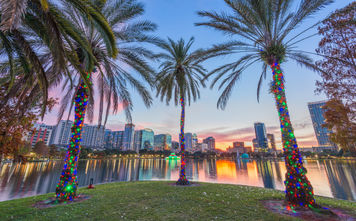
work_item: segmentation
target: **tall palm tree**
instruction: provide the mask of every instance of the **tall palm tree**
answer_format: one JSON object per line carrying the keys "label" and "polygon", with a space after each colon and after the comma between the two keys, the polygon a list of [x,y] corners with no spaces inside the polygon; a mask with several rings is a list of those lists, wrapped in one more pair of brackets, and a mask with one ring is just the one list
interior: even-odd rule
{"label": "tall palm tree", "polygon": [[191,52],[191,47],[194,41],[193,37],[186,43],[182,38],[176,42],[169,38],[168,41],[162,41],[155,44],[165,51],[156,55],[160,62],[159,72],[156,77],[157,97],[160,97],[161,101],[166,101],[167,105],[173,98],[176,106],[180,103],[181,107],[180,134],[181,162],[181,167],[179,180],[177,181],[177,185],[189,185],[189,182],[186,177],[185,170],[185,137],[184,133],[185,117],[185,111],[186,101],[190,104],[191,100],[196,101],[200,96],[199,88],[201,86],[205,87],[203,80],[207,71],[203,66],[202,63],[208,59],[226,53],[222,51],[218,51],[214,48],[205,50],[199,49]]}
{"label": "tall palm tree", "polygon": [[[72,23],[63,17],[61,10],[63,10],[63,2],[67,2],[70,6],[78,9],[82,16],[90,18],[93,24],[105,40],[107,48],[111,56],[115,56],[117,52],[115,45],[115,37],[105,17],[98,11],[96,6],[91,1],[83,0],[58,1],[36,0],[3,0],[0,4],[0,55],[8,58],[3,64],[6,68],[6,73],[8,77],[2,79],[0,85],[6,85],[8,89],[5,99],[0,102],[2,107],[11,97],[18,96],[19,90],[23,94],[30,93],[39,86],[42,92],[43,102],[42,117],[45,111],[48,95],[48,88],[50,84],[48,80],[48,75],[53,75],[61,73],[71,75],[66,69],[66,62],[70,62],[81,70],[82,76],[86,75],[84,69],[78,65],[79,61],[77,56],[73,56],[73,51],[69,50],[64,47],[66,41],[75,42],[80,45],[84,49],[90,61],[88,67],[93,68],[94,64],[94,60],[88,44],[78,33]],[[43,50],[49,50],[51,69],[43,62],[41,54]],[[20,66],[22,70],[22,74],[19,68]],[[17,83],[14,82],[16,77]]]}
{"label": "tall palm tree", "polygon": [[[92,73],[88,72],[87,81],[84,81],[81,74],[77,71],[75,79],[66,79],[64,85],[68,90],[61,103],[61,108],[59,118],[60,120],[69,103],[71,111],[73,102],[75,105],[75,114],[74,123],[71,130],[72,134],[60,180],[56,189],[57,199],[62,200],[71,200],[76,197],[77,181],[76,171],[80,148],[80,141],[86,113],[88,113],[88,119],[92,122],[93,116],[94,101],[92,92],[94,89],[93,84],[97,84],[99,95],[99,126],[102,122],[102,116],[105,116],[104,125],[106,122],[111,108],[115,114],[117,113],[120,103],[125,103],[126,118],[131,122],[131,118],[130,111],[132,110],[133,104],[127,84],[130,84],[140,95],[147,107],[151,105],[152,99],[144,84],[140,82],[139,78],[143,79],[150,85],[152,85],[152,76],[153,70],[148,64],[146,60],[152,58],[153,53],[143,47],[138,43],[149,42],[156,42],[155,38],[148,35],[148,33],[156,29],[156,25],[148,21],[139,21],[133,20],[144,12],[144,6],[135,0],[109,0],[104,3],[100,0],[94,0],[93,3],[107,19],[117,40],[116,45],[120,52],[116,58],[112,58],[99,31],[97,31],[92,23],[91,19],[80,16],[80,11],[73,9],[64,11],[66,18],[75,24],[77,30],[89,43],[94,59],[96,71]],[[68,43],[67,47],[74,47],[81,62],[82,67],[87,65],[87,60],[83,53],[83,49],[77,44],[69,45]],[[71,67],[69,63],[69,68],[75,70],[75,67]],[[106,101],[106,110],[103,106]],[[128,73],[128,69],[133,70]],[[95,80],[93,75],[97,75]]]}
{"label": "tall palm tree", "polygon": [[202,11],[197,14],[208,19],[206,22],[197,23],[196,25],[210,27],[241,39],[241,41],[233,41],[223,44],[224,50],[229,50],[231,54],[240,53],[244,53],[238,60],[231,63],[225,64],[209,73],[209,76],[215,74],[217,75],[213,81],[211,87],[213,87],[223,76],[227,75],[220,84],[219,88],[225,87],[217,103],[218,108],[225,108],[226,104],[234,86],[246,68],[257,62],[262,62],[262,72],[259,79],[257,94],[258,101],[262,82],[266,77],[267,67],[269,66],[273,75],[273,80],[271,86],[271,90],[274,94],[281,127],[283,147],[285,158],[285,163],[287,168],[285,184],[286,188],[286,201],[291,208],[300,207],[317,208],[314,198],[313,189],[306,176],[307,172],[303,165],[291,122],[287,105],[285,93],[285,82],[283,73],[281,67],[281,63],[288,59],[294,60],[299,64],[313,70],[317,70],[311,58],[305,53],[296,48],[297,44],[311,36],[302,35],[317,25],[315,24],[301,31],[296,30],[305,20],[309,18],[321,9],[333,1],[331,0],[303,0],[299,1],[289,0],[224,0],[227,5],[232,11],[232,13],[223,13]]}

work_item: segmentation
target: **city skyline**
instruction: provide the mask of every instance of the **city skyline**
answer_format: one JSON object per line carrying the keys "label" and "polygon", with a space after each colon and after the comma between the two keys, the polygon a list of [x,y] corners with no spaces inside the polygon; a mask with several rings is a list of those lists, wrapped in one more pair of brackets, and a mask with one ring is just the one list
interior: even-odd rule
{"label": "city skyline", "polygon": [[[144,149],[153,150],[167,150],[176,151],[177,148],[172,147],[174,143],[177,143],[179,148],[179,142],[172,140],[171,134],[164,133],[162,134],[154,134],[153,130],[149,128],[140,129],[138,128],[135,130],[136,125],[132,124],[126,124],[122,130],[113,130],[102,127],[98,127],[98,125],[91,125],[85,124],[82,139],[82,146],[92,148],[119,149],[126,151],[136,151]],[[28,134],[27,139],[33,147],[37,141],[44,141],[48,145],[55,144],[63,147],[67,146],[70,138],[70,128],[73,123],[71,120],[61,120],[57,125],[49,125],[42,123],[35,123],[33,127],[34,131]],[[187,132],[185,135],[186,151],[195,152],[199,149],[213,150],[218,149],[226,151],[237,143],[249,143],[237,139],[233,140],[226,149],[221,149],[215,146],[215,138],[211,136],[203,138],[198,136],[196,133]],[[254,123],[255,137],[252,141],[257,143],[249,146],[255,151],[261,149],[266,149],[277,150],[274,135],[273,133],[266,133],[264,123],[258,122]],[[256,126],[261,127],[265,136],[265,147],[260,148],[260,145],[257,141],[257,137],[261,136],[260,131],[256,130]],[[155,139],[161,137],[159,142]],[[165,137],[169,137],[167,142]],[[158,146],[162,146],[162,148],[158,148]]]}
{"label": "city skyline", "polygon": [[[278,117],[275,110],[275,104],[272,95],[268,93],[268,83],[272,76],[269,72],[266,83],[262,86],[260,104],[256,100],[256,91],[258,79],[257,75],[261,71],[259,66],[252,66],[246,71],[257,74],[245,74],[234,91],[225,111],[216,110],[216,102],[221,92],[216,90],[201,89],[201,99],[186,108],[186,131],[194,131],[200,137],[212,136],[216,138],[217,148],[225,150],[233,141],[240,140],[251,146],[254,135],[253,122],[265,122],[267,133],[275,134],[277,149],[281,149],[281,140]],[[197,10],[208,10],[215,9],[219,11],[226,10],[226,5],[212,0],[182,1],[172,1],[168,3],[163,0],[153,0],[145,3],[146,11],[143,17],[156,23],[158,27],[156,35],[162,38],[170,37],[177,39],[182,37],[188,40],[191,36],[195,36],[195,47],[206,48],[213,44],[218,43],[217,39],[224,40],[229,38],[211,29],[194,26],[194,22],[203,20],[196,15]],[[315,81],[320,78],[317,74],[298,66],[294,63],[287,62],[282,64],[286,72],[287,99],[298,144],[302,147],[316,146],[317,142],[310,117],[306,103],[325,99],[324,95],[314,95]],[[167,106],[155,98],[152,108],[147,109],[139,98],[137,94],[133,93],[134,109],[132,114],[134,123],[139,129],[150,128],[160,133],[169,133],[173,135],[172,140],[178,140],[179,126],[179,108],[173,105]],[[117,130],[121,130],[126,122],[124,114],[121,110],[117,115],[110,115],[106,128]],[[332,4],[319,13],[318,18],[325,18],[333,9],[344,7],[349,1],[341,0]],[[320,37],[316,36],[300,45],[300,49],[313,52],[318,44]],[[211,70],[223,61],[235,60],[234,55],[222,58],[209,61],[206,65],[207,69]],[[57,105],[52,113],[46,115],[43,122],[47,123],[56,121],[60,105]],[[54,97],[61,98],[60,86],[51,90],[50,95]],[[173,19],[178,17],[173,15],[184,13],[184,17],[178,22]],[[312,23],[316,22],[316,18],[308,19]],[[155,52],[159,51],[154,47],[149,46]],[[171,24],[176,24],[174,30]],[[300,90],[300,85],[303,85],[303,90]],[[187,30],[182,32],[179,30]]]}

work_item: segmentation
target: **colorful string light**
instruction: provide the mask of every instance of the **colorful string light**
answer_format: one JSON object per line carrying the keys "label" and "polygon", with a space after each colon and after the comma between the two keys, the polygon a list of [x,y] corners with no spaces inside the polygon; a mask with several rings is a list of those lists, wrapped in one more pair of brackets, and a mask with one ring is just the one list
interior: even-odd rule
{"label": "colorful string light", "polygon": [[185,170],[185,164],[186,166],[185,159],[185,138],[184,131],[185,113],[185,107],[184,98],[182,97],[180,98],[181,106],[181,112],[180,129],[181,129],[180,136],[181,157],[181,164],[180,177],[178,181],[175,183],[178,185],[188,185],[190,184],[186,177]]}
{"label": "colorful string light", "polygon": [[[79,156],[80,150],[80,146],[83,124],[84,126],[84,119],[88,102],[88,88],[86,84],[82,81],[77,90],[75,100],[75,117],[74,122],[71,128],[71,138],[67,153],[65,158],[65,162],[60,178],[60,180],[56,187],[56,196],[57,200],[64,201],[72,201],[76,196],[76,192],[78,184],[77,175],[77,164]],[[88,80],[90,77],[90,73],[87,76]]]}
{"label": "colorful string light", "polygon": [[283,74],[280,68],[280,63],[274,63],[271,67],[273,74],[273,80],[272,89],[275,96],[276,104],[280,119],[283,147],[285,158],[285,162],[287,170],[285,182],[286,190],[286,200],[288,204],[287,207],[292,210],[299,207],[313,208],[316,204],[315,203],[313,189],[306,176],[307,170],[304,168],[302,158],[300,154],[289,115],[285,93],[284,80]]}

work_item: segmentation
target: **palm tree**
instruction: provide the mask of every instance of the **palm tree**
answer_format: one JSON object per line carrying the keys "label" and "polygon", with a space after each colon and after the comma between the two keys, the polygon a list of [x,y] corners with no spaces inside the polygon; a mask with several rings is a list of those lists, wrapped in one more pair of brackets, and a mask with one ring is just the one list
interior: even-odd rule
{"label": "palm tree", "polygon": [[[105,115],[104,126],[106,122],[111,108],[113,113],[117,113],[120,103],[125,103],[126,118],[131,122],[131,118],[130,111],[132,110],[133,104],[127,85],[128,83],[139,93],[147,107],[151,105],[152,99],[144,84],[140,82],[138,77],[142,78],[152,86],[152,68],[147,64],[146,60],[152,57],[153,53],[138,44],[144,42],[156,42],[155,38],[146,34],[155,30],[156,26],[152,23],[148,21],[132,21],[144,12],[144,6],[135,0],[109,0],[104,3],[98,0],[92,2],[107,19],[117,40],[116,45],[120,52],[116,58],[112,58],[99,31],[95,27],[90,19],[80,16],[80,12],[74,8],[70,10],[66,6],[65,14],[66,18],[74,24],[77,30],[89,43],[94,59],[96,70],[92,74],[89,71],[85,82],[81,74],[77,71],[74,79],[67,78],[64,83],[64,87],[67,87],[67,92],[62,100],[59,118],[60,120],[69,103],[71,111],[73,102],[75,103],[75,114],[74,123],[71,130],[72,134],[60,180],[56,188],[57,200],[71,200],[76,197],[77,181],[76,172],[80,149],[80,142],[85,116],[88,111],[88,120],[93,121],[93,110],[94,106],[93,91],[93,83],[97,84],[99,95],[99,120],[98,124],[102,125],[102,116]],[[68,43],[67,47],[74,47],[81,62],[82,67],[87,65],[87,60],[80,45],[69,45]],[[136,72],[136,76],[126,70],[129,68]],[[69,69],[76,70],[74,66],[72,68],[69,63]],[[95,80],[93,74],[97,74],[97,78]],[[103,106],[106,101],[106,110]]]}
{"label": "palm tree", "polygon": [[266,78],[267,66],[271,68],[273,75],[273,80],[271,86],[271,90],[274,94],[281,127],[283,147],[287,169],[285,182],[286,190],[286,201],[291,208],[300,207],[317,208],[314,198],[313,189],[306,176],[307,172],[303,165],[291,122],[287,105],[285,93],[285,82],[283,73],[281,67],[281,63],[288,59],[294,60],[299,64],[313,70],[318,70],[313,61],[305,52],[301,51],[296,48],[296,44],[312,36],[307,36],[303,37],[306,32],[316,26],[315,24],[297,33],[296,28],[300,26],[302,22],[333,1],[331,0],[318,0],[314,1],[308,0],[297,1],[291,0],[224,0],[228,7],[232,10],[232,14],[224,13],[202,11],[197,14],[208,19],[206,22],[197,23],[198,26],[207,26],[233,36],[239,37],[242,41],[231,41],[222,45],[225,51],[229,50],[231,54],[238,53],[244,53],[237,61],[223,65],[210,72],[209,76],[215,74],[217,75],[210,86],[212,87],[227,74],[220,84],[219,89],[226,86],[217,102],[218,108],[225,108],[226,104],[234,86],[246,68],[257,62],[262,62],[262,72],[260,76],[257,91],[257,98],[259,101],[259,94],[262,81]]}
{"label": "palm tree", "polygon": [[[36,0],[5,0],[0,2],[0,55],[7,57],[7,61],[3,63],[6,68],[6,73],[7,77],[3,78],[0,84],[8,87],[7,94],[0,104],[2,106],[12,97],[18,96],[19,91],[21,91],[21,97],[28,93],[34,93],[40,88],[43,100],[42,117],[45,112],[48,95],[48,88],[50,84],[48,75],[58,75],[62,73],[69,75],[70,73],[66,71],[66,62],[70,62],[74,65],[79,63],[78,57],[73,55],[73,51],[66,49],[64,46],[67,41],[74,42],[80,45],[84,49],[90,61],[87,65],[92,69],[94,65],[94,60],[88,44],[78,33],[75,26],[62,16],[63,2],[67,2],[72,7],[77,8],[81,15],[92,20],[92,23],[101,34],[106,43],[106,46],[111,56],[115,56],[117,52],[115,45],[115,37],[105,17],[98,11],[96,6],[91,1],[85,0],[68,0],[58,1]],[[42,50],[48,50],[51,58],[50,62],[52,69],[48,69],[48,64],[44,64],[41,54]],[[86,73],[81,66],[77,65],[77,69],[80,69],[83,77]]]}
{"label": "palm tree", "polygon": [[161,101],[166,101],[167,105],[173,98],[176,106],[180,103],[181,107],[180,134],[181,162],[181,167],[179,180],[177,181],[177,185],[189,185],[189,182],[186,177],[185,170],[185,139],[184,134],[186,100],[190,104],[191,100],[196,101],[200,96],[199,87],[201,86],[205,87],[203,80],[207,71],[202,65],[204,61],[215,56],[224,54],[225,52],[218,51],[214,48],[205,50],[199,49],[191,52],[191,47],[194,41],[193,37],[186,43],[182,38],[176,42],[169,38],[168,41],[162,41],[155,44],[165,51],[156,55],[156,57],[162,61],[159,72],[156,77],[157,97],[160,97]]}

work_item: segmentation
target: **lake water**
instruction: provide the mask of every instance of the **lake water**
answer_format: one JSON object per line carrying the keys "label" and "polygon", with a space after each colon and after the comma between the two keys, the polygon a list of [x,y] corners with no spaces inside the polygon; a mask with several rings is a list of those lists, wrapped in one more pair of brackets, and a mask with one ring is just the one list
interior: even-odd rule
{"label": "lake water", "polygon": [[[189,180],[207,182],[237,184],[277,189],[284,190],[284,176],[286,171],[285,166],[283,161],[270,161],[272,160],[258,161],[252,160],[246,161],[220,160],[210,159],[198,160],[188,159],[186,169],[187,176]],[[110,160],[80,160],[78,168],[78,172],[79,186],[87,186],[93,177],[95,183],[102,183],[122,181],[155,180],[170,180],[174,181],[178,179],[180,162],[174,161],[167,161],[163,159],[114,159]],[[49,162],[35,162],[23,164],[1,164],[0,169],[0,201],[31,196],[45,193],[54,192],[63,165],[63,161],[51,161]],[[308,171],[307,175],[313,186],[315,194],[323,196],[356,201],[356,161],[348,160],[308,160],[303,163]]]}

